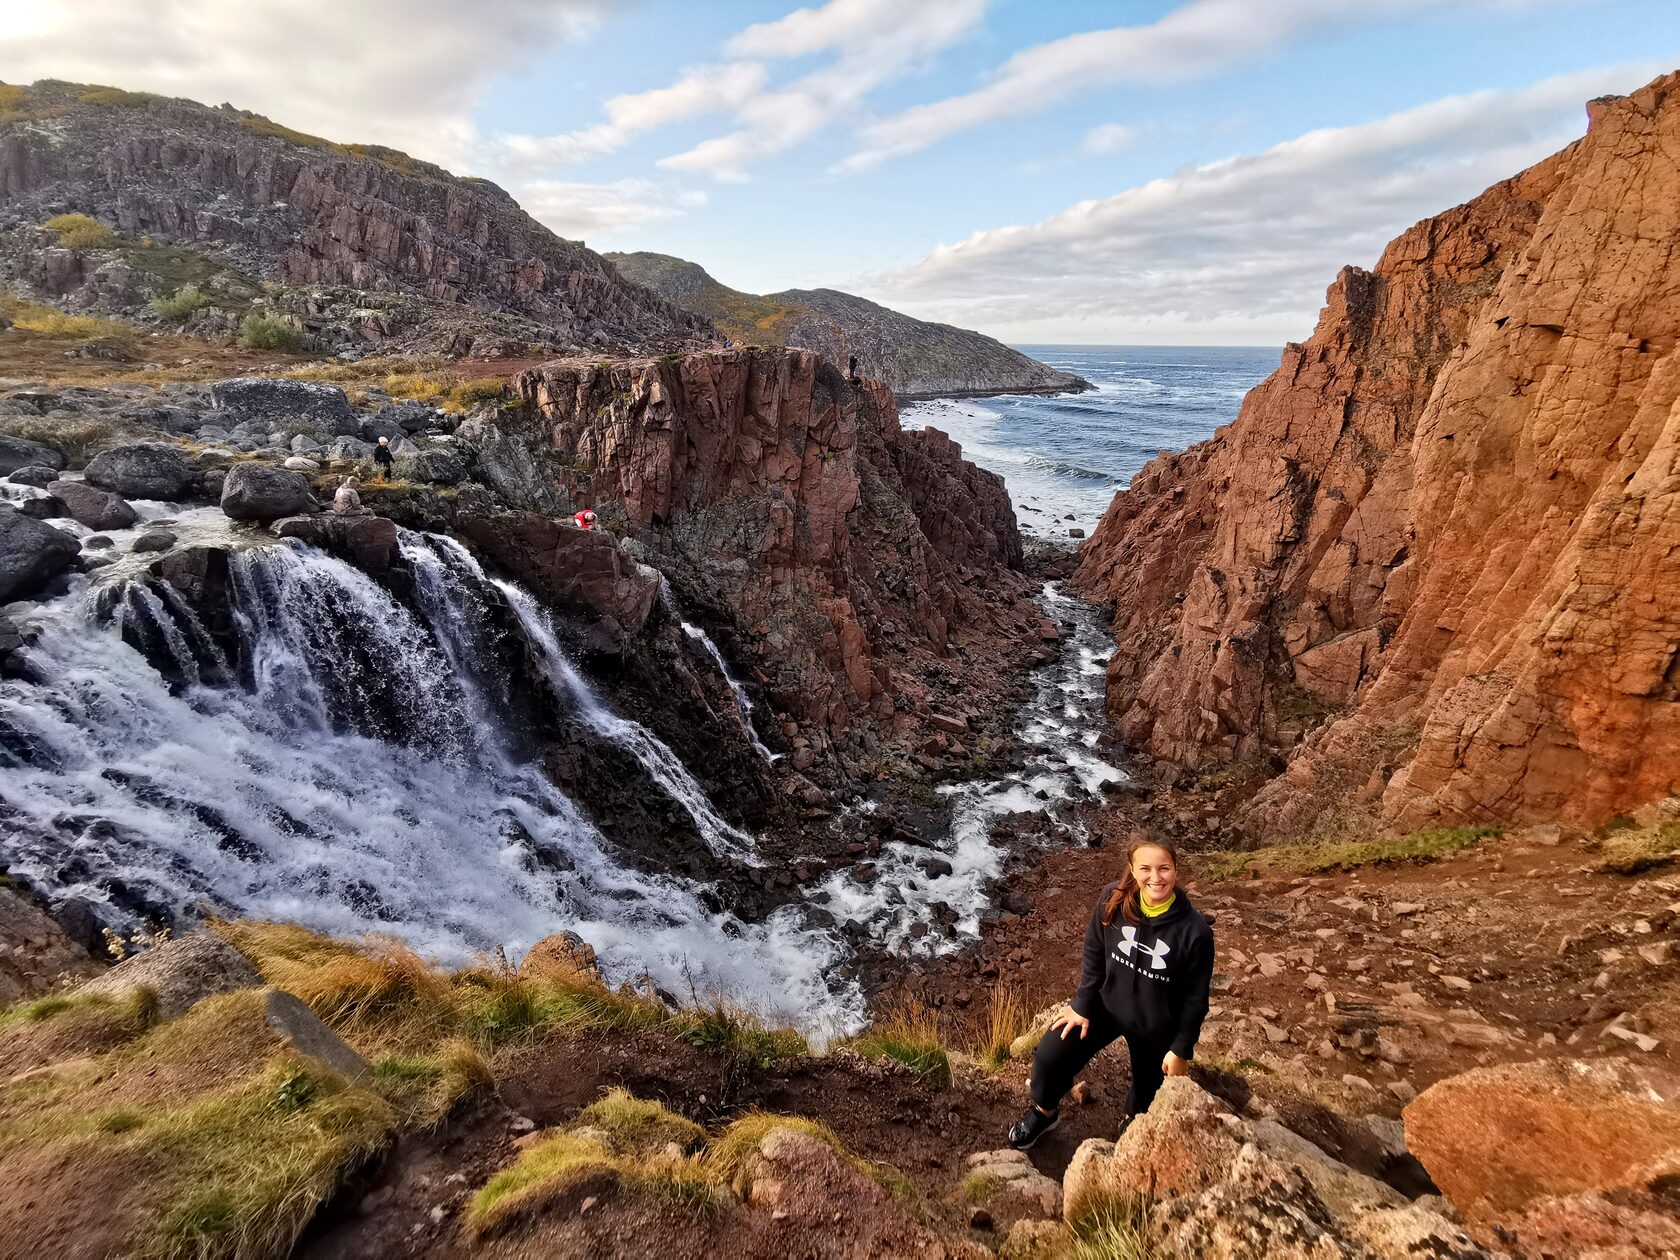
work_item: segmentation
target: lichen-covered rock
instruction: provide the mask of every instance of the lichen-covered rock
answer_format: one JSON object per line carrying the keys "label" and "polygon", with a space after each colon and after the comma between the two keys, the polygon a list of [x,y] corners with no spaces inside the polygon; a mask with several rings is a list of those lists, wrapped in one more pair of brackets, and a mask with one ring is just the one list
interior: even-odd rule
{"label": "lichen-covered rock", "polygon": [[359,418],[341,387],[319,382],[238,376],[211,385],[211,398],[216,407],[229,413],[233,422],[256,420],[270,423],[294,419],[311,421],[334,436],[355,435],[359,429]]}
{"label": "lichen-covered rock", "polygon": [[283,517],[320,511],[308,480],[299,472],[254,462],[245,462],[230,467],[223,483],[220,502],[223,512],[234,519],[268,521]]}
{"label": "lichen-covered rock", "polygon": [[1061,1217],[1062,1189],[1058,1183],[1038,1171],[1024,1152],[1011,1149],[977,1152],[965,1160],[964,1195],[969,1203],[985,1207],[999,1230],[1024,1217],[1052,1219]]}
{"label": "lichen-covered rock", "polygon": [[1672,474],[1680,444],[1680,311],[1670,299],[1670,260],[1680,238],[1680,76],[1670,75],[1629,96],[1592,102],[1588,135],[1556,156],[1399,236],[1371,272],[1344,269],[1309,342],[1286,347],[1280,369],[1247,396],[1236,421],[1204,444],[1146,465],[1082,548],[1077,583],[1117,607],[1108,709],[1129,746],[1192,765],[1287,751],[1304,731],[1322,722],[1236,822],[1259,834],[1304,832],[1324,807],[1361,797],[1384,823],[1403,830],[1443,822],[1600,820],[1680,789],[1680,714],[1673,668],[1680,621],[1680,485]]}
{"label": "lichen-covered rock", "polygon": [[1063,1179],[1064,1219],[1075,1227],[1113,1205],[1140,1205],[1158,1253],[1164,1257],[1245,1259],[1257,1256],[1305,1259],[1433,1256],[1445,1260],[1479,1260],[1487,1254],[1457,1225],[1334,1159],[1298,1135],[1266,1120],[1251,1125],[1187,1078],[1169,1078],[1147,1112],[1133,1120],[1117,1142],[1083,1142]]}
{"label": "lichen-covered rock", "polygon": [[74,992],[79,996],[125,997],[144,987],[156,995],[158,1013],[165,1019],[181,1015],[198,1001],[213,994],[262,984],[260,974],[247,958],[218,935],[205,929],[162,943],[122,961],[102,975],[79,986]]}
{"label": "lichen-covered rock", "polygon": [[535,943],[520,962],[519,974],[523,977],[571,982],[580,981],[601,982],[602,976],[594,949],[576,933],[560,932],[543,938]]}
{"label": "lichen-covered rock", "polygon": [[196,480],[197,471],[184,453],[175,447],[154,443],[139,443],[116,447],[100,452],[85,466],[84,475],[89,484],[131,499],[178,500]]}
{"label": "lichen-covered rock", "polygon": [[53,577],[65,570],[80,552],[80,544],[68,534],[50,525],[21,513],[9,503],[0,502],[0,603],[32,594]]}

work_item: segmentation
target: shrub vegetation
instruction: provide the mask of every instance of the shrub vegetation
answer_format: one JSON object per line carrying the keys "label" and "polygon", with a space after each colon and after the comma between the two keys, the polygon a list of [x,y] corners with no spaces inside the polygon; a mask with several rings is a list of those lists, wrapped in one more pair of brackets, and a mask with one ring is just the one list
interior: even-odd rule
{"label": "shrub vegetation", "polygon": [[58,233],[60,244],[68,248],[81,249],[105,248],[116,242],[116,235],[113,230],[91,216],[80,213],[66,213],[53,216],[45,221],[41,226]]}
{"label": "shrub vegetation", "polygon": [[303,353],[308,347],[308,340],[298,328],[282,316],[252,312],[241,321],[238,337],[239,343],[246,348],[267,350],[285,353]]}
{"label": "shrub vegetation", "polygon": [[214,305],[214,299],[192,283],[178,288],[168,295],[158,297],[151,302],[151,308],[159,317],[177,323],[183,323],[198,311]]}

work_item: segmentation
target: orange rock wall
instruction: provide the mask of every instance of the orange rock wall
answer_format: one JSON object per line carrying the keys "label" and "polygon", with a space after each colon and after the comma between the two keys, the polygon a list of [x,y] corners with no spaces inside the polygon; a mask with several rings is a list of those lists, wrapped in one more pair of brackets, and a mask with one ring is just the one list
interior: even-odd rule
{"label": "orange rock wall", "polygon": [[1286,347],[1280,369],[1248,395],[1236,421],[1191,451],[1153,461],[1116,500],[1083,551],[1078,583],[1115,606],[1117,651],[1109,667],[1109,711],[1127,742],[1147,754],[1192,765],[1288,755],[1288,764],[1247,810],[1247,824],[1261,834],[1305,831],[1355,804],[1402,830],[1439,822],[1602,818],[1680,788],[1680,310],[1675,281],[1680,233],[1680,76],[1668,76],[1633,96],[1593,102],[1585,139],[1469,203],[1414,226],[1390,245],[1373,272],[1345,268],[1308,343]]}

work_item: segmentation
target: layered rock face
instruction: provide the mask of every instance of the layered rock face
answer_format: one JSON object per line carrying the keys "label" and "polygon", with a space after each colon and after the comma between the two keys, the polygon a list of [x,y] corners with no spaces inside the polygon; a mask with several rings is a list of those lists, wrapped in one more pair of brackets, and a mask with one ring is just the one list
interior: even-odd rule
{"label": "layered rock face", "polygon": [[1680,76],[1668,76],[1633,96],[1594,101],[1585,139],[1471,202],[1415,226],[1391,244],[1372,273],[1348,267],[1336,281],[1312,339],[1286,348],[1280,369],[1248,395],[1236,421],[1200,447],[1151,462],[1116,500],[1083,552],[1077,583],[1115,606],[1117,651],[1108,670],[1110,714],[1128,743],[1153,756],[1195,766],[1273,755],[1295,746],[1286,770],[1249,807],[1246,821],[1259,833],[1305,830],[1354,803],[1396,829],[1454,821],[1599,820],[1680,787],[1680,345],[1680,311],[1667,296],[1680,229],[1679,193]]}
{"label": "layered rock face", "polygon": [[810,351],[741,351],[606,364],[564,360],[523,374],[516,384],[551,447],[544,458],[567,503],[589,507],[649,548],[686,603],[727,622],[781,709],[811,728],[819,743],[844,735],[863,714],[887,723],[906,710],[922,707],[934,671],[949,679],[974,670],[974,680],[1035,637],[1039,616],[1023,595],[1020,540],[1002,480],[969,464],[942,433],[901,431],[890,392],[876,381],[855,385]]}
{"label": "layered rock face", "polygon": [[[710,334],[709,324],[621,277],[606,261],[580,243],[562,240],[529,217],[500,189],[373,146],[334,145],[238,111],[158,98],[112,107],[75,85],[39,85],[30,90],[23,119],[0,125],[0,205],[28,226],[67,208],[97,217],[127,236],[198,246],[233,268],[290,285],[413,295],[442,305],[525,315],[561,346],[671,348]],[[144,256],[111,259],[54,248],[31,252],[24,277],[49,294],[62,295],[91,286],[117,298],[143,280]],[[369,312],[363,302],[364,332],[373,339],[402,332],[395,324],[428,318],[425,311]],[[329,291],[308,298],[314,314],[335,299]]]}
{"label": "layered rock face", "polygon": [[977,332],[916,319],[854,295],[830,289],[793,290],[762,296],[744,293],[722,285],[697,264],[659,253],[637,252],[606,255],[625,276],[652,289],[677,306],[707,317],[727,336],[746,344],[773,344],[815,350],[842,367],[855,355],[865,376],[882,379],[900,396],[1029,392],[1071,392],[1091,388],[1082,378],[1061,372]]}

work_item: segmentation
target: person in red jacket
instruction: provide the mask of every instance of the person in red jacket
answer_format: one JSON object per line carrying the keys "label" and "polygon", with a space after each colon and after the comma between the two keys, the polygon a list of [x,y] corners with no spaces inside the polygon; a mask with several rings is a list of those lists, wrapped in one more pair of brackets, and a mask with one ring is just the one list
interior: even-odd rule
{"label": "person in red jacket", "polygon": [[591,530],[596,528],[596,514],[593,510],[585,509],[574,514],[574,523],[580,530]]}
{"label": "person in red jacket", "polygon": [[1096,901],[1084,940],[1081,982],[1072,1003],[1061,1008],[1035,1051],[1029,1087],[1032,1102],[1008,1135],[1011,1146],[1027,1149],[1059,1123],[1058,1106],[1078,1073],[1102,1048],[1124,1038],[1130,1053],[1131,1085],[1125,1107],[1128,1117],[1144,1113],[1167,1075],[1186,1075],[1208,1008],[1214,961],[1213,929],[1178,886],[1178,854],[1170,843],[1139,838],[1129,848],[1127,871],[1121,881],[1104,888]]}

